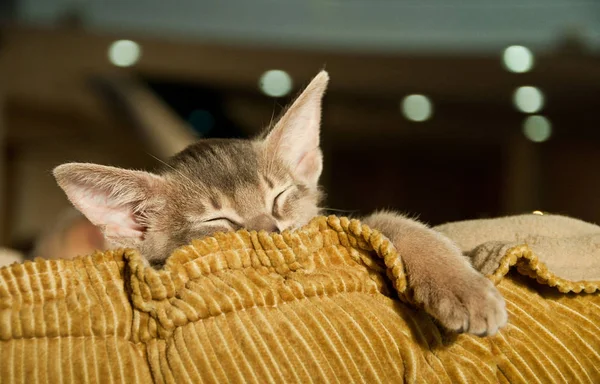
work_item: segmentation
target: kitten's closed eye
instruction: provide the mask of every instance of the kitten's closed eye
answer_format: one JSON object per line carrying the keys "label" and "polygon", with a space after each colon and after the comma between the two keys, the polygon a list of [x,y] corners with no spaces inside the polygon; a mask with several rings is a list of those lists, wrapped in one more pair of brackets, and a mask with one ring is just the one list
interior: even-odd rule
{"label": "kitten's closed eye", "polygon": [[205,224],[217,225],[222,226],[229,226],[233,228],[241,228],[242,226],[243,225],[234,220],[226,217],[216,217],[214,218],[208,219],[203,221],[202,223]]}
{"label": "kitten's closed eye", "polygon": [[285,201],[285,198],[289,193],[296,186],[292,185],[291,186],[285,187],[282,191],[277,194],[273,201],[272,210],[272,215],[276,217],[281,217],[281,207]]}

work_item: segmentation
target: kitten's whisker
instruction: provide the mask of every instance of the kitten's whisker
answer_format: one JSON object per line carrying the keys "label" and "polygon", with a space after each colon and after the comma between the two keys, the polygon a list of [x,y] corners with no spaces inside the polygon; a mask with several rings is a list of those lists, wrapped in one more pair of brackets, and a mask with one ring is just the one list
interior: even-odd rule
{"label": "kitten's whisker", "polygon": [[319,207],[320,210],[338,212],[342,212],[355,213],[360,211],[358,210],[349,210],[339,209],[324,207]]}
{"label": "kitten's whisker", "polygon": [[[285,108],[275,100],[274,103],[275,105],[272,110],[272,114],[271,121],[269,125],[269,132],[267,135],[271,133],[274,127],[273,126],[274,117],[275,111],[275,106],[278,106],[283,109]],[[275,156],[271,156],[269,160],[268,166],[267,169],[270,170],[272,169],[275,162]],[[278,148],[283,138],[283,135],[280,135],[278,138],[274,147]]]}
{"label": "kitten's whisker", "polygon": [[184,174],[180,171],[175,168],[161,159],[155,156],[148,152],[146,152],[147,154],[156,160],[168,167],[172,170],[191,183],[194,184],[194,182]]}
{"label": "kitten's whisker", "polygon": [[[272,128],[273,123],[274,119],[275,109],[275,105],[272,109],[272,113],[268,127],[270,128],[268,129]],[[276,104],[276,101],[274,101],[274,104]]]}
{"label": "kitten's whisker", "polygon": [[[275,114],[275,108],[277,103],[278,102],[274,101],[274,105],[272,109],[272,113],[270,121],[268,127],[269,132],[272,131],[273,127],[273,123]],[[270,172],[272,170],[274,162],[275,161],[274,156],[269,159],[267,169]]]}

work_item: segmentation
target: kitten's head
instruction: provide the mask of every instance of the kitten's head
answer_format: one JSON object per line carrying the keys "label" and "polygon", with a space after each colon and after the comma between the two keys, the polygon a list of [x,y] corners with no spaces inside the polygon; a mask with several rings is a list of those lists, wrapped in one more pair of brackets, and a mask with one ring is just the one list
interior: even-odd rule
{"label": "kitten's head", "polygon": [[322,155],[319,145],[321,102],[328,80],[327,72],[320,72],[266,135],[253,140],[217,139],[201,140],[173,157],[157,173],[151,173],[92,164],[70,163],[59,166],[53,171],[58,183],[75,207],[102,230],[107,240],[119,246],[138,248],[149,261],[160,264],[174,249],[192,240],[220,231],[227,231],[245,228],[252,230],[280,231],[304,225],[319,212],[318,205],[321,198],[318,181],[322,168]]}

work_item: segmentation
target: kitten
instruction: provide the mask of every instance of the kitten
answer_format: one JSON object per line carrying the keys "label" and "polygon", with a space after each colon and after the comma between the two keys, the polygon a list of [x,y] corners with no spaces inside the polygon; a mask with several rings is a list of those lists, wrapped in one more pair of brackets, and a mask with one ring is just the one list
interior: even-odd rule
{"label": "kitten", "polygon": [[106,242],[99,228],[95,226],[84,216],[78,211],[71,207],[61,212],[56,219],[54,225],[48,228],[38,236],[35,242],[34,248],[30,255],[31,259],[38,257],[49,259],[72,259],[79,255],[93,254],[97,250],[107,250],[109,245]]}
{"label": "kitten", "polygon": [[[319,146],[321,103],[329,78],[324,70],[316,76],[268,133],[254,140],[206,139],[190,146],[169,160],[164,168],[155,173],[91,164],[72,163],[59,166],[53,171],[57,181],[75,207],[102,230],[107,239],[118,246],[138,248],[151,264],[161,264],[174,249],[198,238],[220,231],[229,231],[244,228],[252,230],[280,231],[302,226],[319,213],[318,205],[322,197],[318,182],[322,169],[322,153]],[[504,300],[491,282],[472,268],[468,261],[452,241],[421,223],[392,212],[381,212],[361,219],[365,223],[380,231],[394,243],[405,264],[410,288],[418,301],[424,304],[424,309],[449,330],[492,336],[507,320]]]}

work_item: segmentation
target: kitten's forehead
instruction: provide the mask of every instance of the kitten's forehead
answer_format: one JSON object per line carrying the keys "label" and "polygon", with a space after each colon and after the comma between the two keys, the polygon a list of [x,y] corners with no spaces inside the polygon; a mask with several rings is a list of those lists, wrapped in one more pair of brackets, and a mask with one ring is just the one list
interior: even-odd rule
{"label": "kitten's forehead", "polygon": [[276,188],[287,180],[288,176],[284,168],[280,166],[275,159],[269,159],[257,143],[249,140],[235,139],[205,139],[187,148],[172,158],[168,163],[168,167],[164,168],[163,173],[178,181],[184,188],[201,192],[204,200],[212,205],[214,209],[219,209],[223,206],[235,207],[238,211],[254,211],[264,206],[265,194]]}
{"label": "kitten's forehead", "polygon": [[193,182],[217,188],[221,190],[232,190],[243,184],[252,184],[258,181],[259,158],[251,142],[246,140],[224,139],[204,139],[190,146],[169,160],[168,164],[170,168],[164,169],[166,173],[176,173],[180,176],[184,176]]}

